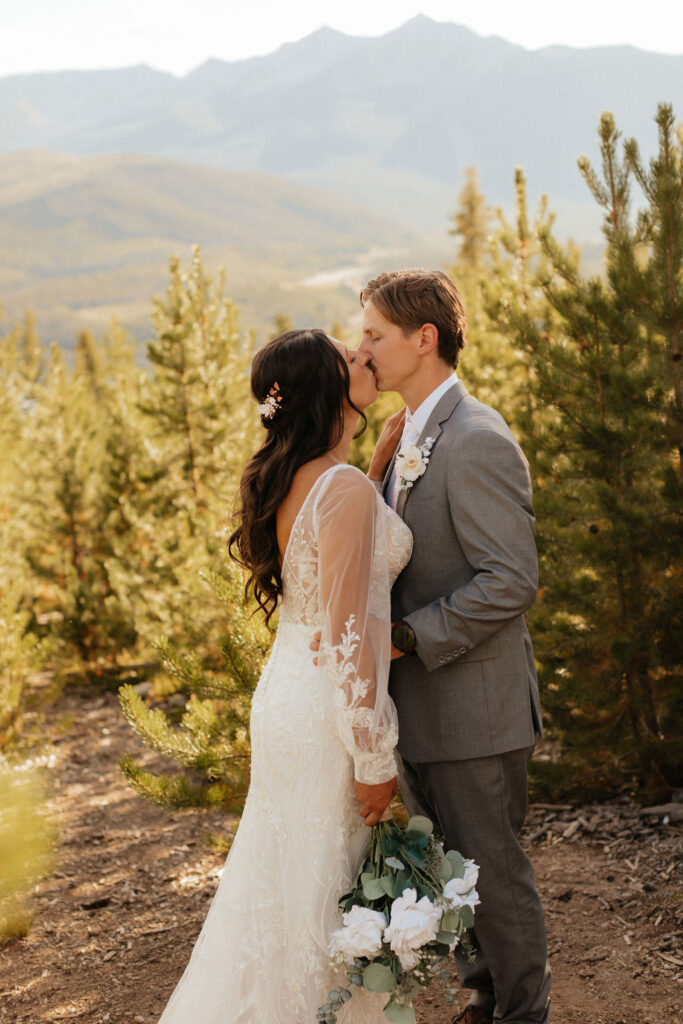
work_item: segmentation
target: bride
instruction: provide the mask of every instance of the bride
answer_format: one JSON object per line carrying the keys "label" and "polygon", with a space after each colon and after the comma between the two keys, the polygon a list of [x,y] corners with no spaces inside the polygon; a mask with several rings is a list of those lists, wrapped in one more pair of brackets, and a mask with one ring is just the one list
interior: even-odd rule
{"label": "bride", "polygon": [[[397,740],[397,714],[387,691],[390,656],[390,587],[412,552],[411,532],[383,500],[369,479],[346,461],[363,409],[377,398],[374,378],[363,354],[351,351],[319,330],[287,331],[261,349],[253,361],[251,385],[267,435],[247,466],[241,479],[239,524],[229,542],[232,556],[249,571],[249,585],[268,621],[281,600],[277,637],[253,698],[251,717],[251,782],[244,812],[217,891],[189,963],[162,1016],[159,1024],[315,1024],[316,1012],[336,983],[327,954],[332,931],[342,923],[336,901],[349,887],[366,853],[370,827],[380,819],[396,789],[394,750]],[[358,991],[338,1016],[340,1022],[380,1024],[385,998]],[[403,427],[400,422],[382,434],[370,470],[387,465]],[[322,635],[318,664],[314,664],[309,644],[318,630]]]}

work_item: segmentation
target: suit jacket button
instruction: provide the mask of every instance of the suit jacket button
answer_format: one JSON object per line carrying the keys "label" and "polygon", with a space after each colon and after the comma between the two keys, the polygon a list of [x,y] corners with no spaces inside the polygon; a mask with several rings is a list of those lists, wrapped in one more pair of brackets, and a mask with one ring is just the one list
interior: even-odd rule
{"label": "suit jacket button", "polygon": [[463,654],[467,653],[467,648],[463,647],[461,647],[458,651],[459,654]]}

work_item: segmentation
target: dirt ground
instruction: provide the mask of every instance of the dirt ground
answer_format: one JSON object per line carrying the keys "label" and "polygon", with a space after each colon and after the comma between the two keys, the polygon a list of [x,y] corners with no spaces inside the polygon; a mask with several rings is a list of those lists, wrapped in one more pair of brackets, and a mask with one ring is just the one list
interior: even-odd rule
{"label": "dirt ground", "polygon": [[[122,753],[139,751],[139,743],[119,713],[115,695],[108,693],[87,699],[70,691],[51,710],[53,802],[61,837],[56,871],[38,886],[32,899],[35,916],[29,936],[0,946],[0,1024],[40,1024],[65,1020],[88,1024],[154,1024],[187,961],[220,876],[224,855],[206,844],[207,833],[226,834],[232,824],[219,813],[168,813],[140,799],[128,788],[116,766]],[[683,825],[628,804],[584,807],[534,805],[524,831],[545,909],[553,974],[553,1024],[683,1024],[683,883],[681,872]],[[418,1024],[449,1024],[454,1013],[437,989],[419,999]]]}

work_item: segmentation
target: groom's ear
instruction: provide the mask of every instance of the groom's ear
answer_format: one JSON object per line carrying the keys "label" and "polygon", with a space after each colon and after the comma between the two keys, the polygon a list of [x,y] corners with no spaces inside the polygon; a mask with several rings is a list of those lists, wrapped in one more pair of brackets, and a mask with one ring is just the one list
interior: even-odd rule
{"label": "groom's ear", "polygon": [[423,355],[438,349],[438,329],[434,324],[426,323],[420,329],[420,340],[419,353]]}

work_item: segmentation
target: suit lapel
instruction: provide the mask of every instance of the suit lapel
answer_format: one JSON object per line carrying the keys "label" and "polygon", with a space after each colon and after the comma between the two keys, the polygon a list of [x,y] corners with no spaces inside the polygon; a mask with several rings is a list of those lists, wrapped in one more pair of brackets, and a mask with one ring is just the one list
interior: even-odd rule
{"label": "suit lapel", "polygon": [[397,455],[400,448],[400,441],[396,448],[392,458],[385,473],[382,483],[381,492],[385,502],[389,503],[388,487],[392,471],[394,468]]}
{"label": "suit lapel", "polygon": [[[423,444],[428,436],[434,439],[432,449],[432,453],[443,430],[442,424],[448,420],[460,402],[468,393],[462,381],[458,380],[443,396],[435,407],[430,416],[416,443],[418,446]],[[423,478],[419,477],[409,490],[400,489],[396,511],[402,517],[407,500]],[[429,463],[423,476],[429,474]],[[395,462],[396,454],[391,465]]]}

